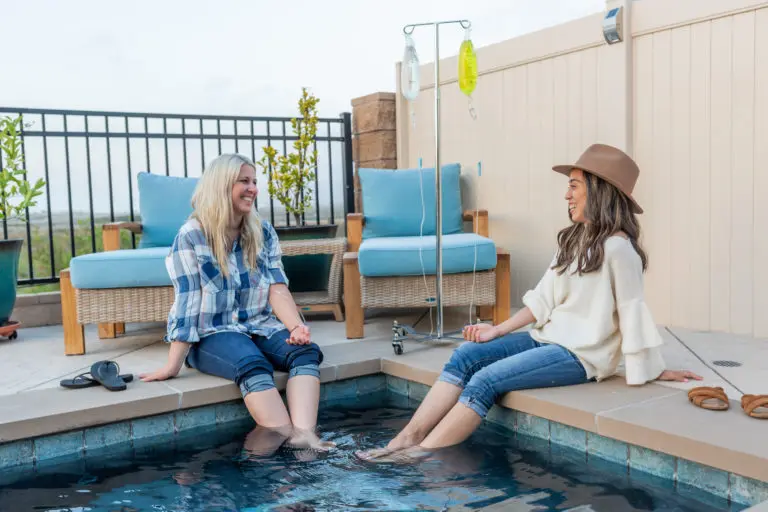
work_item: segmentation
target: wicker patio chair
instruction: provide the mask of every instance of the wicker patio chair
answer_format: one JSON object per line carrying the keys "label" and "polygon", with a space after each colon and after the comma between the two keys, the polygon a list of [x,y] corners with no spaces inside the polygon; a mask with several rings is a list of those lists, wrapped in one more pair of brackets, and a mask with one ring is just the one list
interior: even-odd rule
{"label": "wicker patio chair", "polygon": [[[73,288],[69,268],[60,272],[60,278],[65,350],[66,355],[85,354],[84,324],[98,324],[99,337],[103,339],[113,338],[125,332],[125,322],[165,322],[174,300],[173,286],[138,286],[119,288]],[[344,317],[341,307],[342,297],[342,259],[347,244],[345,238],[311,239],[284,241],[279,242],[284,256],[316,254],[332,254],[327,290],[321,291],[292,293],[301,311],[306,312],[332,312],[337,321],[343,321]],[[120,231],[125,229],[137,234],[142,234],[142,224],[130,222],[119,222],[103,225],[104,252],[120,250]],[[120,272],[119,266],[113,271]]]}
{"label": "wicker patio chair", "polygon": [[[348,251],[344,256],[344,294],[347,338],[364,338],[364,311],[370,308],[418,308],[435,306],[436,272],[414,264],[414,247],[419,246],[424,250],[434,250],[434,237],[423,239],[424,225],[420,218],[434,219],[434,204],[427,204],[434,195],[434,169],[383,170],[360,168],[358,172],[361,189],[363,213],[348,214]],[[510,256],[507,251],[497,248],[489,238],[487,209],[461,211],[459,184],[460,167],[455,164],[443,167],[444,213],[456,230],[457,223],[472,222],[474,235],[444,234],[443,307],[478,305],[478,318],[501,323],[510,316]],[[466,257],[472,243],[482,243],[484,265],[474,272]],[[455,257],[450,248],[452,240],[463,235],[464,254]],[[434,265],[434,259],[431,254],[422,258],[421,264]],[[372,250],[367,262],[362,261],[367,244]],[[424,195],[414,195],[414,183],[423,189]],[[366,222],[377,223],[366,236]],[[375,251],[383,248],[382,256],[375,257]],[[477,264],[477,245],[475,255]]]}

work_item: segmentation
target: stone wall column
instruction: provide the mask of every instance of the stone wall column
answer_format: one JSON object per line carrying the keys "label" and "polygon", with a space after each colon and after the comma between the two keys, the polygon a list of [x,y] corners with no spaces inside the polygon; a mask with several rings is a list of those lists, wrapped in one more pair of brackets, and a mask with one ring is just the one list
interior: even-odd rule
{"label": "stone wall column", "polygon": [[[395,93],[380,92],[357,98],[352,100],[352,117],[353,159],[356,170],[361,167],[391,169],[397,168],[397,154],[396,97]],[[355,172],[354,188],[355,196],[355,212],[362,212],[361,197],[357,172]]]}

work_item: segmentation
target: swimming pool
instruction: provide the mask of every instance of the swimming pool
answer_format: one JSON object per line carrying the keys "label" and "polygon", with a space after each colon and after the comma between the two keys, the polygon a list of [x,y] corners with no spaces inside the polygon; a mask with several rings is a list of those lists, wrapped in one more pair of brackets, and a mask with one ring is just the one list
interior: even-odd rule
{"label": "swimming pool", "polygon": [[465,444],[437,452],[431,459],[411,464],[374,464],[357,460],[353,451],[383,444],[406,423],[417,403],[409,398],[381,391],[366,396],[326,403],[321,408],[319,421],[322,438],[337,442],[337,450],[323,454],[282,448],[269,456],[257,456],[244,449],[244,438],[253,430],[250,420],[208,427],[109,450],[105,453],[71,462],[40,464],[32,471],[25,467],[0,473],[0,511],[44,510],[49,511],[240,511],[447,510],[604,511],[618,512],[628,510],[689,511],[742,510],[746,508],[699,491],[647,476],[629,475],[623,466],[588,457],[581,452],[508,431],[496,425],[484,424]]}

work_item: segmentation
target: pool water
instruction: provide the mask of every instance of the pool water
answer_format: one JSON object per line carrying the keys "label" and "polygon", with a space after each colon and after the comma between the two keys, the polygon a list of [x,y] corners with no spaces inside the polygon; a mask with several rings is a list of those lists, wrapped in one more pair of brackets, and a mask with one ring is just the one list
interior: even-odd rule
{"label": "pool water", "polygon": [[337,448],[326,454],[280,448],[274,453],[257,455],[244,448],[246,435],[253,430],[251,422],[199,430],[155,443],[111,450],[107,453],[72,462],[44,465],[37,469],[0,474],[0,511],[92,511],[97,512],[170,511],[274,511],[419,510],[442,511],[603,511],[618,512],[631,510],[697,512],[744,509],[695,490],[677,489],[672,483],[647,477],[628,476],[625,466],[589,459],[582,453],[523,436],[515,436],[495,425],[483,425],[468,441],[459,446],[441,450],[425,461],[406,464],[378,464],[360,461],[354,451],[383,445],[405,425],[417,404],[403,397],[384,393],[322,406],[319,419],[321,438],[337,442]]}

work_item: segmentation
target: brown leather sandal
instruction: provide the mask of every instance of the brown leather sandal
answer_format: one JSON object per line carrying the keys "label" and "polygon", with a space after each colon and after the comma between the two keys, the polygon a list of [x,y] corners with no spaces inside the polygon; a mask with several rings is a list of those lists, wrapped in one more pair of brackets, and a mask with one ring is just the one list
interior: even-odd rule
{"label": "brown leather sandal", "polygon": [[[743,395],[741,401],[741,406],[745,413],[751,417],[761,419],[768,419],[768,395],[751,395]],[[756,409],[763,409],[760,411],[756,411]]]}
{"label": "brown leather sandal", "polygon": [[729,400],[722,387],[712,387],[702,386],[691,389],[688,393],[689,401],[695,405],[704,409],[713,410],[727,410],[730,406]]}

